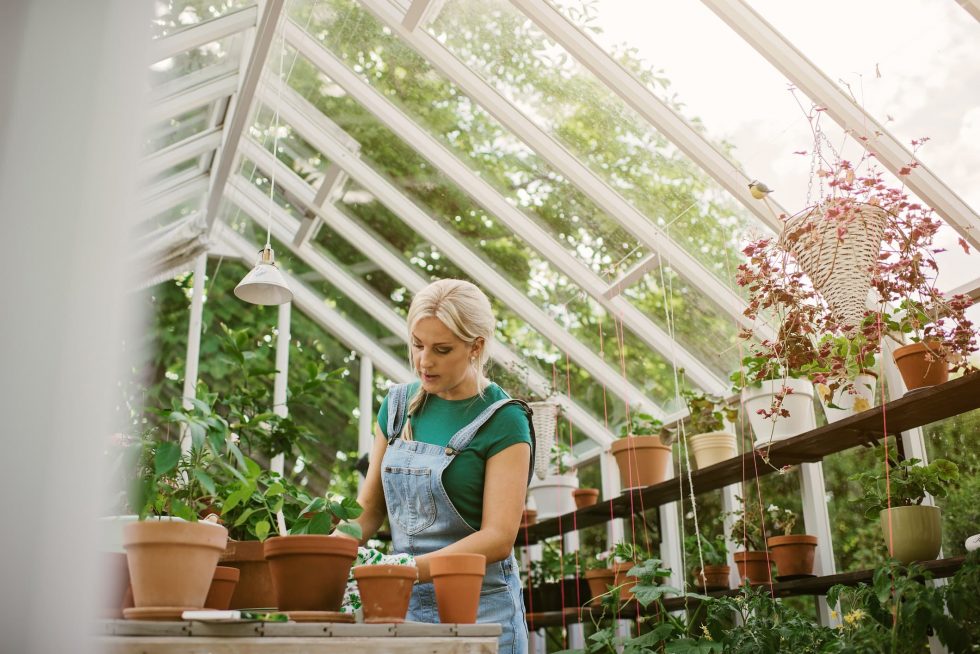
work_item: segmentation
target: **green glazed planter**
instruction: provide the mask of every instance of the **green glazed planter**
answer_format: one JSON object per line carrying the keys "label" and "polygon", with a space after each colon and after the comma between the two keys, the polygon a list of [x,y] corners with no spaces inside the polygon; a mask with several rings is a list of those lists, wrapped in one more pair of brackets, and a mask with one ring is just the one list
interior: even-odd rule
{"label": "green glazed planter", "polygon": [[[894,507],[880,511],[880,521],[886,546],[891,556],[904,564],[908,564],[914,561],[934,560],[939,554],[941,547],[941,513],[939,507],[919,505]],[[892,537],[889,539],[889,512],[891,516]]]}

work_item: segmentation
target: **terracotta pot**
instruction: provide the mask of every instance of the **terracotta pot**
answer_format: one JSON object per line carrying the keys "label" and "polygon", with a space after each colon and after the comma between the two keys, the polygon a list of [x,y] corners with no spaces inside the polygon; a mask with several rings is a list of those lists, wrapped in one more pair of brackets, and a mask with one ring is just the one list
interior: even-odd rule
{"label": "terracotta pot", "polygon": [[776,574],[781,577],[790,577],[813,574],[815,551],[818,541],[817,536],[807,535],[789,535],[787,536],[774,536],[767,539],[771,559],[776,567]]}
{"label": "terracotta pot", "polygon": [[357,554],[357,540],[341,536],[315,535],[291,535],[283,537],[271,537],[265,541],[264,548],[277,598],[276,605],[280,611],[339,611],[351,566]]}
{"label": "terracotta pot", "polygon": [[633,562],[619,563],[613,565],[614,579],[614,584],[620,589],[620,598],[622,602],[627,602],[633,600],[634,596],[631,590],[638,582],[637,577],[632,577],[627,574],[634,566]]}
{"label": "terracotta pot", "polygon": [[417,577],[417,567],[408,565],[361,565],[353,568],[352,572],[360,593],[365,623],[404,623],[411,597],[413,585]]}
{"label": "terracotta pot", "polygon": [[647,486],[662,482],[667,479],[672,460],[670,447],[662,444],[658,436],[629,436],[612,442],[611,450],[618,466],[622,490]]}
{"label": "terracotta pot", "polygon": [[609,568],[604,568],[587,571],[584,576],[588,584],[591,595],[590,603],[597,604],[601,601],[599,598],[609,591],[609,587],[615,584],[615,572]]}
{"label": "terracotta pot", "polygon": [[768,552],[751,551],[734,553],[733,558],[735,562],[742,582],[747,580],[752,584],[768,583],[771,579],[770,560]]}
{"label": "terracotta pot", "polygon": [[195,522],[147,520],[126,525],[123,530],[123,544],[126,550],[135,607],[163,607],[197,609],[203,608],[219,556],[226,546],[227,530],[222,526],[205,522]]}
{"label": "terracotta pot", "polygon": [[[886,546],[891,556],[905,565],[915,561],[933,560],[938,556],[941,548],[941,512],[938,507],[922,505],[899,506],[880,511],[880,521]],[[891,539],[889,535],[889,525],[891,529]]]}
{"label": "terracotta pot", "polygon": [[599,489],[585,488],[583,489],[577,489],[573,491],[573,495],[576,506],[579,509],[594,505],[598,502],[599,496]]}
{"label": "terracotta pot", "polygon": [[701,574],[702,568],[695,569],[693,573],[694,585],[696,589],[703,590],[715,590],[728,589],[730,586],[730,566],[726,565],[705,565],[703,569],[703,579]]}
{"label": "terracotta pot", "polygon": [[893,351],[893,357],[908,390],[938,385],[944,383],[948,380],[948,364],[935,353],[938,344],[934,341],[924,341],[900,347]]}
{"label": "terracotta pot", "polygon": [[523,529],[532,525],[536,524],[537,516],[537,511],[533,509],[525,509],[522,514],[522,518],[520,528]]}
{"label": "terracotta pot", "polygon": [[476,622],[479,606],[481,589],[486,570],[486,558],[483,554],[453,553],[434,555],[429,559],[429,570],[433,580],[440,621],[442,623],[470,624]]}
{"label": "terracotta pot", "polygon": [[206,609],[221,610],[229,610],[232,597],[240,576],[240,571],[236,568],[225,566],[217,566],[214,573],[209,591],[204,605]]}
{"label": "terracotta pot", "polygon": [[736,439],[735,435],[721,431],[719,432],[709,432],[695,435],[690,438],[690,446],[698,469],[703,469],[715,464],[732,458],[737,455]]}
{"label": "terracotta pot", "polygon": [[122,610],[128,606],[132,606],[132,597],[129,589],[130,585],[127,558],[126,554],[121,552],[101,552],[100,559],[102,575],[100,580],[102,593],[101,616],[106,619],[122,619]]}
{"label": "terracotta pot", "polygon": [[272,609],[276,608],[276,596],[269,566],[264,553],[264,544],[259,541],[236,541],[230,540],[219,560],[220,565],[236,568],[240,571],[240,577],[235,587],[229,608],[234,609],[268,608]]}

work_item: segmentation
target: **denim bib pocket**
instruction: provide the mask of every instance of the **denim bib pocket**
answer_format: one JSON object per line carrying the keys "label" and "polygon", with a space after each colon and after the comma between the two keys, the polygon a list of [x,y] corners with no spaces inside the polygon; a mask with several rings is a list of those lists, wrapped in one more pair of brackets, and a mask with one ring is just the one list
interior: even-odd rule
{"label": "denim bib pocket", "polygon": [[436,507],[431,488],[431,470],[427,468],[415,468],[385,465],[382,476],[383,488],[389,515],[407,535],[415,535],[431,526],[436,518]]}

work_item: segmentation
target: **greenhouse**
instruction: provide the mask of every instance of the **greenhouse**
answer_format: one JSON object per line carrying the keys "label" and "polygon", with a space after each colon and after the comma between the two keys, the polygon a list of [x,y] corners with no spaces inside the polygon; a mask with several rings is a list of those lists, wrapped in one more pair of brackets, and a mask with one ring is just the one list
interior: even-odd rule
{"label": "greenhouse", "polygon": [[14,652],[470,652],[475,653],[980,652],[980,144],[980,1],[928,0],[802,3],[767,0],[173,0],[59,2],[14,0],[0,8],[0,195],[11,289],[4,312],[4,601],[0,650]]}

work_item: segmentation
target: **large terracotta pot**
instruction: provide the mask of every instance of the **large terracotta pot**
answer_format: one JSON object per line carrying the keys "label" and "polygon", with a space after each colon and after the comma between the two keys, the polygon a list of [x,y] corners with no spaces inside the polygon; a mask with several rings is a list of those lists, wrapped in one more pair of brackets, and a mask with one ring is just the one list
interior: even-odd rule
{"label": "large terracotta pot", "polygon": [[726,565],[704,565],[702,578],[702,568],[695,569],[693,573],[694,584],[695,588],[708,591],[726,589],[730,588],[730,566]]}
{"label": "large terracotta pot", "polygon": [[767,539],[771,560],[775,563],[777,575],[781,578],[813,574],[815,551],[818,541],[817,536],[807,535],[790,535],[786,536],[774,536]]}
{"label": "large terracotta pot", "polygon": [[205,608],[217,610],[229,610],[233,594],[240,577],[240,571],[236,568],[225,566],[217,566],[215,571],[207,597],[205,601]]}
{"label": "large terracotta pot", "polygon": [[595,605],[601,601],[600,597],[609,591],[609,586],[614,585],[615,579],[615,571],[610,568],[588,570],[584,576],[588,584],[591,595],[591,603]]}
{"label": "large terracotta pot", "polygon": [[592,488],[582,488],[573,491],[573,496],[577,509],[581,509],[590,506],[594,505],[598,502],[599,496],[599,490]]}
{"label": "large terracotta pot", "polygon": [[229,540],[228,545],[218,561],[223,566],[234,567],[240,571],[240,576],[231,599],[230,609],[275,608],[277,602],[269,565],[264,552],[264,543],[257,541],[239,541]]}
{"label": "large terracotta pot", "polygon": [[613,442],[611,448],[619,470],[622,489],[639,488],[659,483],[667,479],[672,460],[670,447],[662,444],[658,436],[629,436]]}
{"label": "large terracotta pot", "polygon": [[573,474],[566,475],[549,475],[542,480],[535,477],[531,481],[528,487],[528,494],[532,501],[539,519],[546,519],[569,513],[577,509],[572,492],[578,487],[579,479]]}
{"label": "large terracotta pot", "polygon": [[633,600],[634,596],[631,589],[637,584],[638,579],[635,577],[628,576],[628,572],[634,567],[634,562],[628,562],[624,563],[615,563],[612,568],[615,576],[614,583],[619,589],[621,602],[627,602]]}
{"label": "large terracotta pot", "polygon": [[418,572],[416,566],[402,565],[361,565],[353,568],[352,573],[356,581],[361,598],[364,622],[369,623],[401,623],[405,620],[413,588]]}
{"label": "large terracotta pot", "polygon": [[944,383],[948,380],[948,363],[937,354],[937,343],[933,341],[924,341],[897,348],[893,352],[893,357],[908,390],[938,385]]}
{"label": "large terracotta pot", "polygon": [[277,599],[276,605],[280,611],[339,611],[350,569],[357,554],[357,540],[341,536],[315,535],[291,535],[283,537],[271,537],[264,542],[265,556],[268,562]]}
{"label": "large terracotta pot", "polygon": [[481,554],[459,553],[432,555],[429,561],[429,570],[433,580],[440,622],[445,623],[469,624],[476,622],[479,606],[481,589],[486,570],[486,557]]}
{"label": "large terracotta pot", "polygon": [[[886,546],[891,556],[905,565],[915,561],[933,560],[938,556],[941,548],[941,512],[938,507],[921,505],[899,506],[880,511],[880,521]],[[891,537],[889,537],[889,525],[891,529]]]}
{"label": "large terracotta pot", "polygon": [[698,469],[703,469],[715,464],[732,458],[737,455],[736,438],[734,434],[723,432],[709,432],[691,436],[689,440],[691,449]]}
{"label": "large terracotta pot", "polygon": [[769,554],[766,552],[752,551],[734,552],[733,558],[736,564],[741,580],[744,583],[747,579],[752,584],[768,583],[771,579],[770,562]]}
{"label": "large terracotta pot", "polygon": [[204,605],[218,559],[226,544],[228,531],[222,526],[206,522],[188,522],[146,520],[126,525],[123,530],[123,544],[126,550],[135,607],[161,607],[189,609],[201,609]]}
{"label": "large terracotta pot", "polygon": [[[807,379],[789,378],[783,379],[762,381],[759,386],[749,386],[742,389],[742,398],[745,412],[756,436],[755,448],[766,447],[772,442],[789,438],[814,429],[816,425],[813,384]],[[758,414],[758,410],[769,410],[774,397],[785,386],[793,391],[785,395],[781,406],[789,412],[789,417],[775,416],[767,418]]]}

